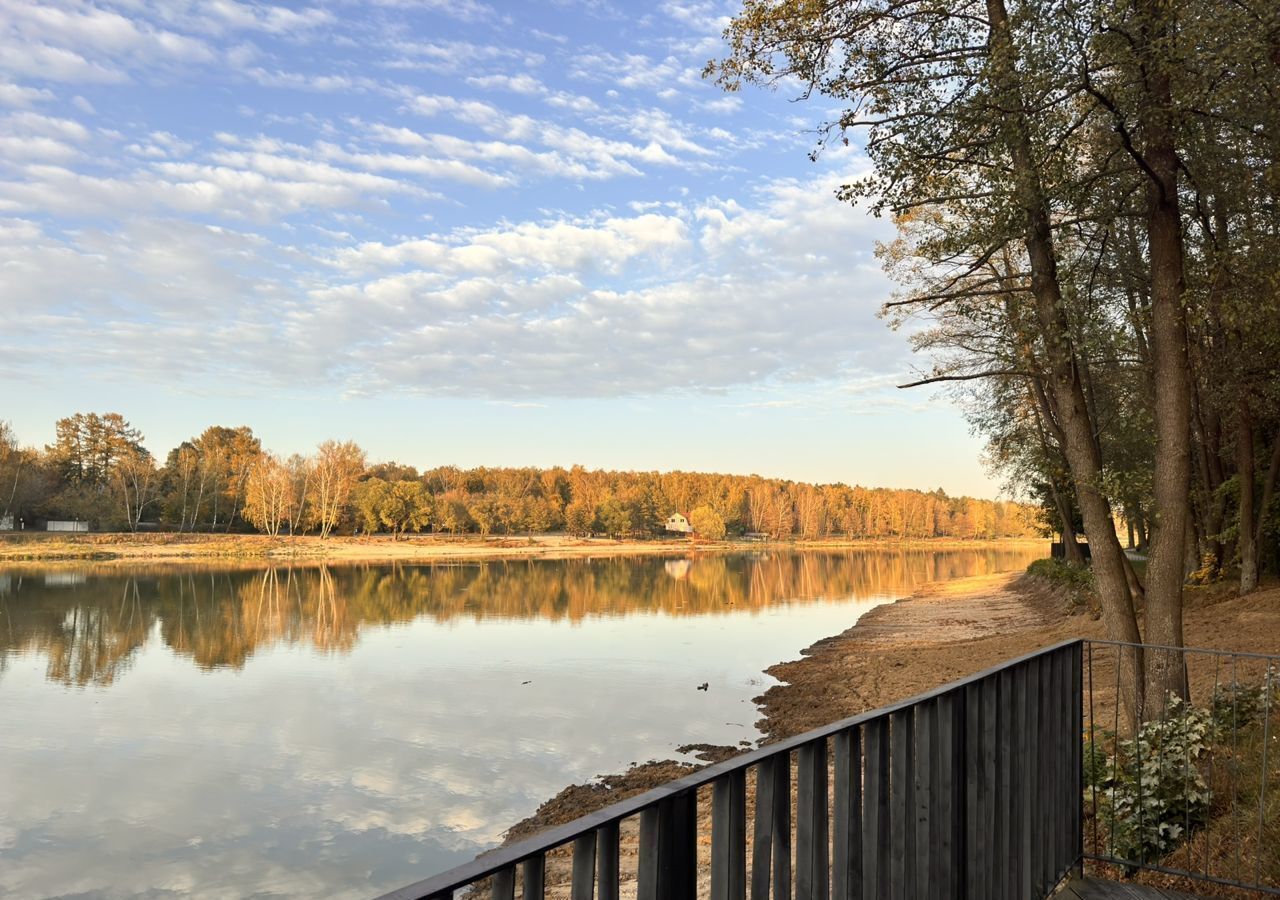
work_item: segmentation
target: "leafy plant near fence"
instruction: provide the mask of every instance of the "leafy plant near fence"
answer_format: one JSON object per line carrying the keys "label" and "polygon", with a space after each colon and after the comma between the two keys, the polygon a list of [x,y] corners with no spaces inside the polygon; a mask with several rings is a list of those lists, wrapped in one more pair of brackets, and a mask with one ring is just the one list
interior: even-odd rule
{"label": "leafy plant near fence", "polygon": [[1086,746],[1085,790],[1097,798],[1096,816],[1110,833],[1110,852],[1115,857],[1140,863],[1156,859],[1171,851],[1187,833],[1206,824],[1211,793],[1199,767],[1216,732],[1210,712],[1171,696],[1163,719],[1146,722],[1132,739],[1111,739],[1112,752],[1094,743]]}
{"label": "leafy plant near fence", "polygon": [[1235,744],[1241,732],[1258,721],[1264,710],[1270,708],[1267,693],[1277,687],[1276,673],[1269,671],[1262,686],[1236,683],[1217,687],[1207,708],[1195,707],[1171,693],[1163,717],[1143,724],[1134,738],[1119,739],[1109,731],[1085,739],[1083,759],[1086,799],[1096,800],[1094,814],[1099,825],[1107,830],[1109,856],[1138,863],[1147,863],[1164,857],[1197,829],[1205,827],[1211,811],[1212,793],[1204,774],[1208,754]]}

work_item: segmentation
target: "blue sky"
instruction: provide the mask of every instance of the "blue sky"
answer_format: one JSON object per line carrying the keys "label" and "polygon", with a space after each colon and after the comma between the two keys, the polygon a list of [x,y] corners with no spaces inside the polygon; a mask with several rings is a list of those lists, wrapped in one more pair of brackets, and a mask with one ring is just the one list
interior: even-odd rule
{"label": "blue sky", "polygon": [[920,361],[874,314],[893,289],[872,254],[891,226],[833,199],[834,187],[863,170],[856,146],[809,161],[814,126],[832,111],[779,90],[726,95],[700,77],[734,5],[720,2],[623,3],[595,0],[508,4],[463,0],[329,0],[283,5],[226,0],[0,0],[0,412],[30,444],[51,441],[54,419],[78,410],[121,411],[141,428],[157,455],[209,424],[250,424],[269,447],[288,454],[330,437],[355,438],[375,457],[420,465],[520,464],[711,470],[995,495],[960,413],[927,391],[894,389]]}

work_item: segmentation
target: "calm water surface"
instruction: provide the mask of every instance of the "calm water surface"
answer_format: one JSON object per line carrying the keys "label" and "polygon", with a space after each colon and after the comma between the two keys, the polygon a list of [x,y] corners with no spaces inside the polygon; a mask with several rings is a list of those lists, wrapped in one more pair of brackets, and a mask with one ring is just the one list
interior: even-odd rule
{"label": "calm water surface", "polygon": [[808,552],[701,557],[286,568],[194,572],[154,569],[0,574],[0,894],[18,897],[261,897],[368,896],[463,862],[501,839],[502,832],[564,786],[650,758],[669,758],[681,744],[754,742],[758,712],[751,699],[772,683],[760,670],[853,623],[866,609],[909,592],[923,581],[1022,568],[1041,551],[1007,549]]}

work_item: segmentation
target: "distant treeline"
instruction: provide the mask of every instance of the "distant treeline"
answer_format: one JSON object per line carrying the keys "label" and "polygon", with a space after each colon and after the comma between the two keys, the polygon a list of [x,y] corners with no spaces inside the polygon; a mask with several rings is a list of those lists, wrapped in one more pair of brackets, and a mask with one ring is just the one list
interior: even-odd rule
{"label": "distant treeline", "polygon": [[810,484],[751,476],[674,472],[627,472],[561,468],[461,468],[446,465],[422,471],[394,462],[371,463],[355,442],[325,441],[311,455],[283,458],[265,449],[250,428],[213,426],[170,451],[162,464],[143,445],[143,435],[119,414],[90,414],[59,419],[54,443],[40,450],[19,446],[11,428],[0,422],[0,520],[11,516],[16,526],[51,519],[75,519],[101,530],[258,531],[272,535],[429,531],[490,534],[559,532],[637,537],[662,533],[666,517],[678,512],[688,517],[702,537],[755,534],[776,538],[929,538],[990,539],[1040,535],[1037,508],[1013,502],[947,496],[944,492]]}

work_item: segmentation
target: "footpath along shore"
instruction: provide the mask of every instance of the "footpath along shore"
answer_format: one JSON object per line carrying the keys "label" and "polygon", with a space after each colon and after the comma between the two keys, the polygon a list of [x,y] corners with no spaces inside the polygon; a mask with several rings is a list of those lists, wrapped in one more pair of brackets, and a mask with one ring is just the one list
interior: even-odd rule
{"label": "footpath along shore", "polygon": [[693,552],[750,552],[775,549],[831,550],[843,549],[978,548],[1036,545],[1043,547],[1044,540],[996,540],[964,541],[943,538],[914,541],[888,540],[825,540],[774,542],[749,541],[696,542],[682,537],[651,540],[616,540],[604,538],[582,538],[561,534],[509,535],[410,535],[394,541],[390,536],[272,537],[264,535],[167,533],[134,534],[65,534],[27,531],[0,533],[0,565],[40,565],[89,562],[108,564],[158,563],[162,564],[356,562],[437,561],[534,558],[561,559],[600,556],[672,555]]}
{"label": "footpath along shore", "polygon": [[[771,666],[766,672],[781,681],[757,699],[764,717],[757,723],[766,744],[828,723],[901,700],[1027,652],[1073,637],[1103,637],[1102,624],[1084,607],[1069,604],[1065,595],[1041,580],[1014,572],[928,584],[909,597],[872,609],[847,631],[820,641],[803,651],[800,659]],[[1187,645],[1255,652],[1280,652],[1280,588],[1271,587],[1241,599],[1232,596],[1227,585],[1189,592],[1185,621]],[[509,831],[508,844],[685,775],[696,767],[686,762],[667,760],[646,762],[623,773],[566,788]],[[628,820],[621,829],[622,897],[635,897],[634,875],[638,843],[636,823]],[[547,898],[569,898],[569,854],[558,850],[547,861]],[[677,752],[694,753],[707,762],[719,761],[742,751],[731,747],[680,747]],[[709,839],[699,845],[700,897],[709,895]],[[705,788],[699,795],[699,834],[710,834],[710,791]],[[755,779],[749,775],[747,783],[748,822],[754,811]]]}

